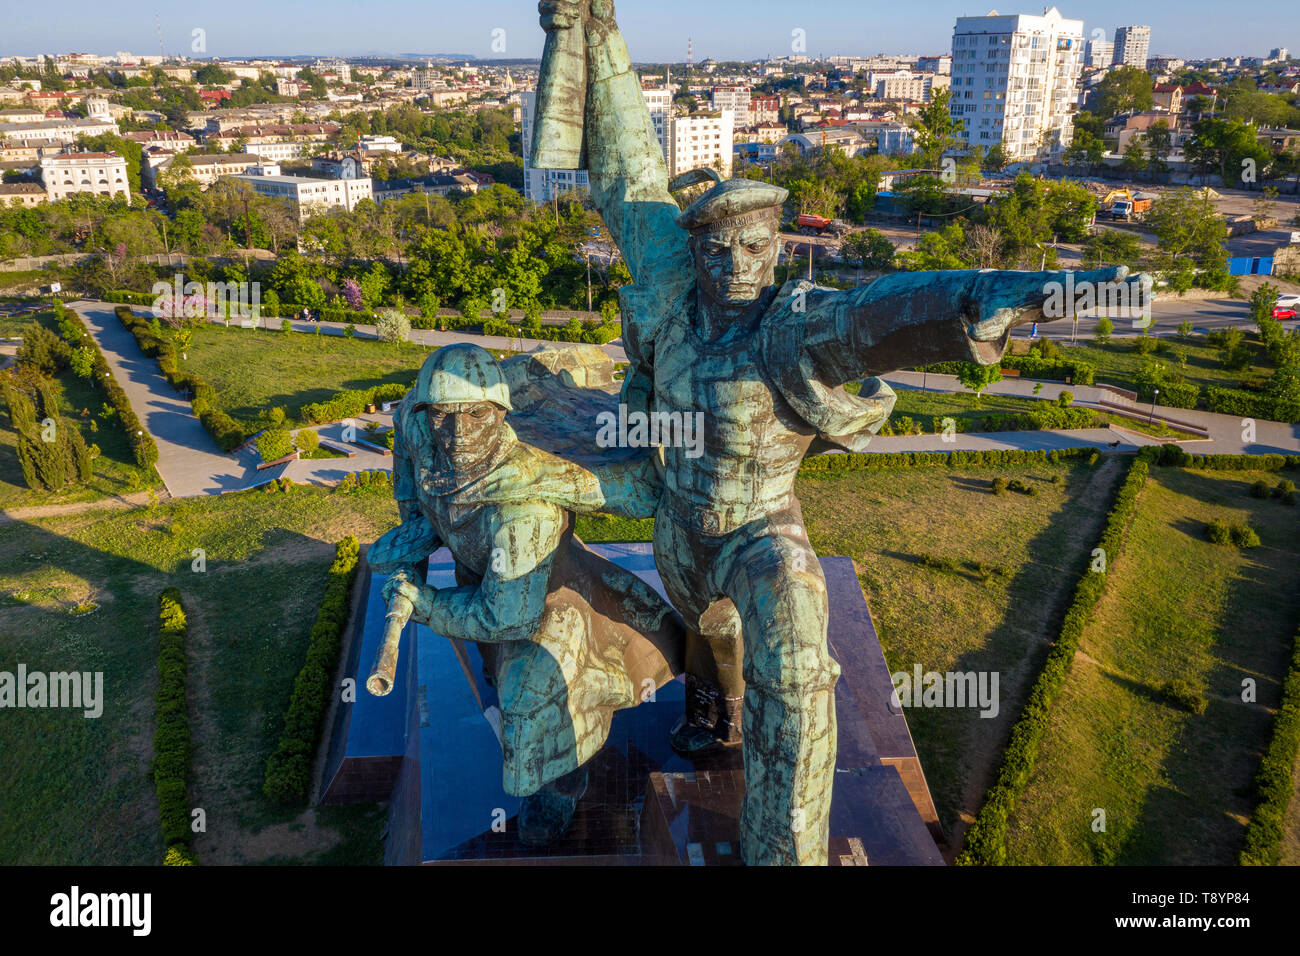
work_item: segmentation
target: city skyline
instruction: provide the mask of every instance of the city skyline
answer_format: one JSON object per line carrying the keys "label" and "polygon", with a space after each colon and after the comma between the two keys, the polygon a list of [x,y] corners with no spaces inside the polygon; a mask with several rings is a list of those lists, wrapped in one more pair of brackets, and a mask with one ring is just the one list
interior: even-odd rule
{"label": "city skyline", "polygon": [[[78,52],[111,55],[118,51],[157,55],[156,11],[166,55],[195,57],[467,55],[483,59],[535,59],[540,55],[543,38],[533,4],[519,0],[483,0],[468,11],[447,4],[423,5],[401,0],[379,0],[366,8],[367,17],[357,22],[355,5],[328,0],[313,4],[310,22],[291,6],[198,3],[183,11],[131,0],[114,8],[108,21],[102,5],[70,0],[60,20],[52,22],[41,8],[28,7],[7,12],[0,57]],[[986,15],[992,8],[949,0],[927,5],[924,18],[898,5],[853,3],[848,0],[819,0],[792,13],[790,5],[768,0],[729,1],[703,7],[680,0],[639,4],[626,0],[617,9],[636,61],[672,62],[685,60],[687,37],[692,37],[695,61],[778,57],[802,52],[810,56],[949,53],[956,18]],[[1216,56],[1261,56],[1276,46],[1300,46],[1285,28],[1289,22],[1300,35],[1300,19],[1288,0],[1267,0],[1253,7],[1251,18],[1221,17],[1222,7],[1198,0],[1173,8],[1105,0],[1085,4],[1055,3],[1064,17],[1084,20],[1084,39],[1094,39],[1099,28],[1112,41],[1116,26],[1151,25],[1151,54],[1198,58]],[[998,6],[1001,14],[1042,14],[1044,4]],[[795,30],[803,30],[804,49],[797,49]]]}

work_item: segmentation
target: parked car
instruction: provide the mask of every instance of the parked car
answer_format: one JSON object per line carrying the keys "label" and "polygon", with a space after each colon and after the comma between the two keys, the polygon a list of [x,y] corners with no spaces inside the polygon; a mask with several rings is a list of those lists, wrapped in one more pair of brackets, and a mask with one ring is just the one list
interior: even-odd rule
{"label": "parked car", "polygon": [[1279,307],[1286,308],[1294,308],[1300,305],[1300,294],[1296,293],[1279,293],[1276,298],[1275,303],[1275,308]]}

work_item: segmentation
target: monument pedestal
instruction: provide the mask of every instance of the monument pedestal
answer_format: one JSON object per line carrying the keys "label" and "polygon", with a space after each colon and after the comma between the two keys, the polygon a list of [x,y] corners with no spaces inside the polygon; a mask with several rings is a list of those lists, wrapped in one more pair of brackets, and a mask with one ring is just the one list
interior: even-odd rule
{"label": "monument pedestal", "polygon": [[[740,865],[739,818],[744,786],[742,747],[736,744],[686,759],[669,747],[670,730],[684,709],[685,688],[681,679],[659,689],[652,700],[614,715],[607,743],[589,763],[589,783],[570,827],[556,845],[533,848],[518,842],[517,817],[520,800],[503,791],[496,692],[485,682],[477,648],[412,625],[404,641],[395,690],[385,699],[362,694],[357,702],[338,708],[321,801],[390,800],[385,860],[389,864]],[[830,825],[830,865],[941,865],[937,816],[902,711],[891,707],[892,683],[852,563],[848,558],[822,558],[829,594],[828,646],[843,670],[836,688],[838,746]],[[361,687],[383,628],[382,577],[369,580],[361,634],[355,635],[348,663]],[[640,576],[662,592],[649,544],[591,545],[592,549]],[[430,559],[428,581],[437,587],[455,585],[451,557],[443,550]]]}

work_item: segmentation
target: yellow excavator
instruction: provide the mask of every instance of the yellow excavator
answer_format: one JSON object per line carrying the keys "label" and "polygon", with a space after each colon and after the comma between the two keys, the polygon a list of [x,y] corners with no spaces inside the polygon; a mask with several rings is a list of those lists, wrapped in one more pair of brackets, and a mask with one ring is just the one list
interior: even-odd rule
{"label": "yellow excavator", "polygon": [[1100,210],[1111,219],[1132,221],[1150,209],[1152,201],[1152,197],[1140,193],[1136,195],[1128,188],[1109,191],[1100,203]]}

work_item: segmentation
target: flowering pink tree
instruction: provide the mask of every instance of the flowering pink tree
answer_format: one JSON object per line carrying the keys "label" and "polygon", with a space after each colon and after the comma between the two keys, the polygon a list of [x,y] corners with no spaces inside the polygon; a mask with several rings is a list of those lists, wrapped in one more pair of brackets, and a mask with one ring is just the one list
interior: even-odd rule
{"label": "flowering pink tree", "polygon": [[346,278],[341,284],[342,294],[350,309],[357,311],[361,310],[364,305],[364,297],[359,283],[355,280],[351,278]]}

